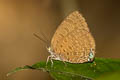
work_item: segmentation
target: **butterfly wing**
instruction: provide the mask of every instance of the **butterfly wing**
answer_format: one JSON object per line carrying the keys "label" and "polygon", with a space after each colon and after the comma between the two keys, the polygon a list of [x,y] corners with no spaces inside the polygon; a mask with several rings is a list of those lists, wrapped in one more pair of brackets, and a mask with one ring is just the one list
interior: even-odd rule
{"label": "butterfly wing", "polygon": [[95,49],[95,43],[93,38],[90,32],[86,22],[85,21],[85,20],[79,12],[80,11],[76,11],[72,13],[67,17],[65,19],[60,25],[56,31],[52,39],[51,43],[51,47],[55,53],[61,57],[63,61],[71,62],[72,63],[80,63],[87,62],[88,57],[89,57],[90,48]]}

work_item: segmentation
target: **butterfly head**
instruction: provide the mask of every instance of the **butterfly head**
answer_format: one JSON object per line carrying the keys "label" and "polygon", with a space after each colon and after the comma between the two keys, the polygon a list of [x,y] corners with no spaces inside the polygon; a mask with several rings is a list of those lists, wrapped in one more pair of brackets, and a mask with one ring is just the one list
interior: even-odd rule
{"label": "butterfly head", "polygon": [[51,53],[51,47],[46,47],[49,53],[50,51]]}
{"label": "butterfly head", "polygon": [[54,53],[51,47],[47,47],[48,52],[49,52],[52,56]]}

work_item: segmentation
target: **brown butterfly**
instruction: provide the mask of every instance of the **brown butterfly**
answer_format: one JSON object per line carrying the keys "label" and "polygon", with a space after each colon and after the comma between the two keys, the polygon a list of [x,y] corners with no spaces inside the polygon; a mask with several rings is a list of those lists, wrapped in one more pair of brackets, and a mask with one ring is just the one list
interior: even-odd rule
{"label": "brown butterfly", "polygon": [[50,58],[51,60],[51,61],[53,64],[52,59],[57,60],[63,61],[64,62],[77,63],[92,62],[94,60],[95,54],[95,41],[92,35],[91,34],[87,24],[84,18],[79,12],[80,11],[75,11],[73,12],[66,17],[63,21],[58,27],[55,33],[54,34],[50,45],[47,49],[50,54],[50,56],[48,56],[47,63]]}

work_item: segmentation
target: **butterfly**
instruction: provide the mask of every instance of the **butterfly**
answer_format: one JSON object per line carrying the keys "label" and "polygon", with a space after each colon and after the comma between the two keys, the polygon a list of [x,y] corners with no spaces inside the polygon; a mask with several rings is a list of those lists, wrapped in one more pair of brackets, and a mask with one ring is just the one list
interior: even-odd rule
{"label": "butterfly", "polygon": [[52,38],[51,43],[49,47],[47,47],[47,49],[50,54],[47,59],[47,63],[49,60],[50,59],[52,63],[53,65],[53,59],[55,60],[59,60],[64,62],[75,63],[79,63],[92,62],[94,60],[95,54],[95,41],[89,29],[84,17],[81,15],[79,11],[75,11],[71,13],[62,21],[62,22],[58,27]]}

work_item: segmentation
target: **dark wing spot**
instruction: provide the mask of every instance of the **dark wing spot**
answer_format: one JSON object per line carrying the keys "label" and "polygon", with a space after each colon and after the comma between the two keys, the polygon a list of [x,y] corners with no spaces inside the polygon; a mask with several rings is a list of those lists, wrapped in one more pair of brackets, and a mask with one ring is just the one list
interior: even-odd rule
{"label": "dark wing spot", "polygon": [[58,34],[62,37],[64,37],[64,35],[62,34]]}
{"label": "dark wing spot", "polygon": [[60,45],[61,49],[63,46],[64,45]]}
{"label": "dark wing spot", "polygon": [[70,46],[67,47],[70,49],[72,49],[72,47]]}
{"label": "dark wing spot", "polygon": [[67,54],[68,55],[69,55],[68,51]]}
{"label": "dark wing spot", "polygon": [[66,52],[65,48],[64,50],[63,48],[63,52]]}

